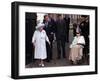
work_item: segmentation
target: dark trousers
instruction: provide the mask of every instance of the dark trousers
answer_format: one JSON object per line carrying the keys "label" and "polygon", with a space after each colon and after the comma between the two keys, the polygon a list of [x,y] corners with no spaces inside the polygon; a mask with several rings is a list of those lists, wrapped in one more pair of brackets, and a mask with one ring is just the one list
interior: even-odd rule
{"label": "dark trousers", "polygon": [[52,59],[52,41],[50,41],[51,44],[49,45],[47,41],[46,43],[46,47],[47,53],[47,57],[46,61],[48,62]]}
{"label": "dark trousers", "polygon": [[66,33],[66,42],[69,42],[69,28]]}
{"label": "dark trousers", "polygon": [[65,57],[65,41],[63,40],[57,40],[57,49],[58,53],[56,54],[58,54],[58,58],[61,58],[61,49],[62,51],[62,55],[64,59]]}

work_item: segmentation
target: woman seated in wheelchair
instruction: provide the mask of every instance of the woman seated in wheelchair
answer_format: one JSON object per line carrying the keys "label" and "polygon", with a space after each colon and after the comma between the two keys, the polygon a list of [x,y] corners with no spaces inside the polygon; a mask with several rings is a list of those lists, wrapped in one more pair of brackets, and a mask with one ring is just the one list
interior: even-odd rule
{"label": "woman seated in wheelchair", "polygon": [[76,36],[74,37],[74,41],[73,39],[71,46],[70,44],[70,50],[69,59],[73,64],[77,64],[82,58],[83,54],[83,49],[85,44],[85,40],[83,36],[82,37],[81,32],[76,32]]}

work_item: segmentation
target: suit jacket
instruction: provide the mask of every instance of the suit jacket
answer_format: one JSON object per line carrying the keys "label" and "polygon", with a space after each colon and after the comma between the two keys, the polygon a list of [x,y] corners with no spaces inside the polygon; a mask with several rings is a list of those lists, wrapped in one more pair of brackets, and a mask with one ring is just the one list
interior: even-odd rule
{"label": "suit jacket", "polygon": [[58,40],[62,40],[66,41],[66,33],[67,29],[66,28],[66,24],[64,20],[57,20],[56,23],[56,36]]}
{"label": "suit jacket", "polygon": [[64,19],[66,24],[66,28],[68,32],[69,30],[70,18],[69,17],[67,18],[65,17]]}
{"label": "suit jacket", "polygon": [[53,19],[49,19],[51,20],[47,22],[44,20],[43,22],[45,25],[44,30],[45,30],[50,41],[52,41],[54,38],[54,34],[52,33],[55,33],[55,23]]}

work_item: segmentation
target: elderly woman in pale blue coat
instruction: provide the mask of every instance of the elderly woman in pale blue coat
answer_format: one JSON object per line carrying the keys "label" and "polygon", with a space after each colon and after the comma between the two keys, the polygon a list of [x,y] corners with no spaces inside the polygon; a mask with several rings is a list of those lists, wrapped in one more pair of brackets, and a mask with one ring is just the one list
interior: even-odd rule
{"label": "elderly woman in pale blue coat", "polygon": [[71,50],[70,48],[69,60],[73,62],[75,64],[77,64],[78,61],[82,59],[83,53],[83,49],[85,44],[85,40],[83,36],[80,35],[80,32],[77,32],[75,38],[74,36],[74,40],[73,40],[71,45],[70,46]]}
{"label": "elderly woman in pale blue coat", "polygon": [[43,60],[47,58],[46,45],[46,41],[50,44],[49,40],[46,34],[45,30],[43,30],[44,24],[40,23],[36,26],[36,31],[34,33],[32,38],[32,42],[35,47],[35,49],[34,58],[40,60],[39,66],[44,66],[44,64]]}

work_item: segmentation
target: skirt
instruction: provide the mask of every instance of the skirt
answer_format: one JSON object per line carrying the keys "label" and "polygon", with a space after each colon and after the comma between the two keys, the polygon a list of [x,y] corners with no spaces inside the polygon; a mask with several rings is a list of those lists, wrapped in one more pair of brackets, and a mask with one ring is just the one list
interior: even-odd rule
{"label": "skirt", "polygon": [[82,50],[83,52],[83,49],[81,45],[77,45],[73,46],[70,50],[69,59],[70,60],[74,62],[78,60],[81,60],[83,55]]}

